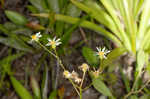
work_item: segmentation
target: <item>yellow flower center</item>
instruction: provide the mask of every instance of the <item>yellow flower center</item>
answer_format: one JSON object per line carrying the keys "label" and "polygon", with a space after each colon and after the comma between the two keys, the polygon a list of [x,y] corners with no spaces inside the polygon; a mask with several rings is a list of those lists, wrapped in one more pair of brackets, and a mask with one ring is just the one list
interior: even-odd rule
{"label": "yellow flower center", "polygon": [[34,40],[37,38],[36,35],[32,35],[31,38]]}
{"label": "yellow flower center", "polygon": [[51,41],[50,44],[51,45],[54,50],[56,46],[56,42],[55,41]]}
{"label": "yellow flower center", "polygon": [[104,52],[101,52],[100,50],[99,55],[100,56],[104,56]]}
{"label": "yellow flower center", "polygon": [[55,41],[51,41],[50,43],[52,46],[56,44],[56,42]]}

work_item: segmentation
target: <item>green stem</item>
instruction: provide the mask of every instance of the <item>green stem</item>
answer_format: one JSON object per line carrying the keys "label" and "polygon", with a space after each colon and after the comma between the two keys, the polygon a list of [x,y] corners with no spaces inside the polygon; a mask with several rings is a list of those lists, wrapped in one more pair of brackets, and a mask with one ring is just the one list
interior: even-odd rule
{"label": "green stem", "polygon": [[80,99],[82,99],[82,88],[80,88]]}
{"label": "green stem", "polygon": [[91,82],[88,86],[83,89],[83,91],[91,87],[92,85],[92,84]]}
{"label": "green stem", "polygon": [[77,91],[77,87],[71,79],[69,79],[69,80],[73,86],[79,96],[80,96],[80,94],[78,90]]}
{"label": "green stem", "polygon": [[125,96],[123,99],[127,99],[130,95],[135,94],[142,92],[142,91],[150,82],[150,81],[149,79],[146,83],[146,84],[143,85],[140,89],[136,91],[132,91],[130,92],[126,95]]}
{"label": "green stem", "polygon": [[103,70],[102,64],[103,66],[102,61],[103,61],[100,57],[100,62],[99,71],[102,72]]}
{"label": "green stem", "polygon": [[57,59],[61,67],[65,70],[64,64],[63,66],[61,59],[60,61],[60,59],[56,50],[55,48],[54,50],[56,55],[56,59]]}

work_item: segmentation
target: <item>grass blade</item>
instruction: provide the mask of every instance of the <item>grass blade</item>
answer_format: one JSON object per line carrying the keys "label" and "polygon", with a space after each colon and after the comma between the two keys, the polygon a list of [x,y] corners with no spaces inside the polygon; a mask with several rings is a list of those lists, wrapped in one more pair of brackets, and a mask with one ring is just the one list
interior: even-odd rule
{"label": "grass blade", "polygon": [[21,83],[12,76],[10,76],[10,79],[13,86],[16,92],[20,97],[22,99],[33,99],[30,93],[29,94],[29,90],[28,92]]}
{"label": "grass blade", "polygon": [[[117,44],[119,45],[117,46],[122,46],[121,41],[120,43],[120,39],[119,41],[118,38],[108,31],[99,26],[98,25],[88,21],[83,21],[78,25],[80,26],[94,30],[99,34],[100,34],[115,42]],[[55,19],[61,21],[68,22],[66,23],[74,24],[76,23],[81,19],[72,17],[59,14],[55,14]],[[34,16],[38,16],[48,18],[49,16],[49,14],[43,13],[39,14],[31,14]]]}

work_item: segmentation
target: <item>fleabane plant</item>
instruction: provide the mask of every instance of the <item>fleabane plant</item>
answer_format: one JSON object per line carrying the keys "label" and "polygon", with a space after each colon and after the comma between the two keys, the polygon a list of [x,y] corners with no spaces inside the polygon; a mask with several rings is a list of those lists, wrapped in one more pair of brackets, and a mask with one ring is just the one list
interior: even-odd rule
{"label": "fleabane plant", "polygon": [[[40,39],[42,36],[40,32],[37,33],[31,36],[31,42],[35,42],[37,43],[42,47],[48,52],[56,58],[59,63],[59,64],[62,68],[64,72],[63,71],[63,76],[70,81],[70,82],[73,86],[80,98],[81,99],[82,99],[82,93],[84,89],[83,86],[82,87],[87,71],[89,71],[89,65],[85,63],[84,63],[80,66],[79,67],[79,68],[83,73],[82,77],[79,77],[79,74],[73,70],[72,72],[69,72],[69,70],[67,70],[63,64],[63,63],[59,56],[58,55],[56,47],[57,47],[61,44],[60,39],[59,37],[57,40],[55,36],[53,39],[47,38],[47,42],[48,41],[46,45],[43,45],[40,41]],[[54,52],[53,52],[49,50],[51,49],[47,48],[50,47],[52,48]],[[48,46],[48,47],[45,47],[47,46]]]}

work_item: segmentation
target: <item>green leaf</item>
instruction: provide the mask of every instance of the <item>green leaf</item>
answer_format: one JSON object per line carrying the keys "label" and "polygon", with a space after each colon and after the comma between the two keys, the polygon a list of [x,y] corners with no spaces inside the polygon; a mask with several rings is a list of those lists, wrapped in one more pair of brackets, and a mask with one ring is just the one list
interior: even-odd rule
{"label": "green leaf", "polygon": [[12,54],[8,56],[3,59],[0,60],[0,64],[5,63],[9,63],[15,60],[15,59],[20,57],[26,53],[23,52],[18,53],[13,55]]}
{"label": "green leaf", "polygon": [[72,25],[74,26],[69,27],[69,28],[65,33],[61,39],[62,45],[60,46],[64,46],[67,45],[69,41],[73,31],[78,27],[80,23],[84,21],[84,20],[88,18],[88,16],[85,16],[83,17],[74,24]]}
{"label": "green leaf", "polygon": [[1,75],[2,75],[0,79],[0,80],[4,81],[2,80],[4,79],[6,74],[11,75],[12,74],[11,67],[11,63],[16,59],[20,57],[26,53],[23,52],[19,52],[21,53],[13,54],[14,55],[10,54],[11,55],[7,56],[0,60],[0,73],[2,71]]}
{"label": "green leaf", "polygon": [[4,25],[0,24],[0,31],[4,32],[2,33],[6,35],[11,35],[8,30],[8,29],[5,28]]}
{"label": "green leaf", "polygon": [[138,50],[137,57],[137,61],[136,72],[138,72],[140,74],[143,68],[146,61],[147,57],[148,54],[141,50],[139,52]]}
{"label": "green leaf", "polygon": [[72,16],[73,17],[77,17],[81,14],[81,10],[72,4],[70,3],[67,7],[66,15]]}
{"label": "green leaf", "polygon": [[100,0],[108,12],[112,17],[112,18],[114,21],[116,26],[120,33],[121,37],[122,38],[120,38],[127,50],[128,49],[130,51],[132,51],[132,47],[131,43],[130,38],[125,32],[118,17],[117,18],[116,12],[112,4],[111,2],[110,4],[110,0]]}
{"label": "green leaf", "polygon": [[145,94],[138,99],[149,99],[150,95],[149,94]]}
{"label": "green leaf", "polygon": [[60,12],[59,4],[59,0],[47,0],[49,7],[53,12],[58,13]]}
{"label": "green leaf", "polygon": [[10,31],[11,30],[17,29],[19,27],[17,25],[11,22],[7,22],[3,25],[4,27],[5,28]]}
{"label": "green leaf", "polygon": [[51,92],[49,98],[47,99],[56,99],[57,95],[57,90],[55,90]]}
{"label": "green leaf", "polygon": [[22,99],[33,99],[30,93],[29,94],[29,90],[28,92],[21,83],[12,76],[10,76],[10,79],[13,86],[16,92],[20,97]]}
{"label": "green leaf", "polygon": [[[118,46],[122,46],[122,45],[119,39],[110,32],[96,24],[89,21],[83,20],[85,21],[83,21],[78,25],[80,26],[94,30],[99,34],[100,34],[115,42]],[[72,17],[59,14],[55,14],[55,18],[56,20],[66,22],[72,24],[76,24],[80,19],[81,18],[76,18]],[[42,17],[49,18],[49,14],[45,13],[40,13],[42,14],[32,14],[33,16],[37,16]]]}
{"label": "green leaf", "polygon": [[113,97],[112,94],[109,89],[105,84],[100,78],[96,78],[92,80],[92,83],[95,89],[99,92],[106,96],[107,96]]}
{"label": "green leaf", "polygon": [[36,99],[41,99],[41,95],[40,90],[38,83],[33,75],[32,77],[31,75],[31,84],[32,88],[35,98]]}
{"label": "green leaf", "polygon": [[20,39],[18,40],[17,38],[9,37],[1,37],[0,35],[0,43],[4,44],[11,47],[15,48],[19,50],[30,52],[33,52],[33,49],[26,44],[21,40]]}
{"label": "green leaf", "polygon": [[112,19],[107,13],[102,10],[104,9],[101,9],[97,3],[92,1],[85,1],[85,4],[78,2],[75,0],[71,0],[71,2],[79,8],[86,12],[88,15],[94,18],[99,22],[105,26],[106,26],[120,38],[121,38],[119,32],[118,32]]}
{"label": "green leaf", "polygon": [[130,82],[126,75],[124,73],[122,69],[122,67],[120,67],[121,69],[120,68],[121,76],[122,78],[126,88],[127,92],[129,93],[131,89],[130,86]]}
{"label": "green leaf", "polygon": [[13,11],[7,10],[5,10],[5,13],[8,18],[13,22],[18,25],[26,25],[28,21],[27,20],[25,17],[18,13]]}
{"label": "green leaf", "polygon": [[96,66],[98,65],[99,61],[99,60],[95,53],[92,49],[87,47],[83,47],[82,49],[82,53],[84,57],[89,64],[93,66],[93,65]]}
{"label": "green leaf", "polygon": [[132,95],[128,98],[131,99],[139,99],[136,95]]}
{"label": "green leaf", "polygon": [[41,4],[42,4],[42,1],[40,0],[29,0],[31,4],[39,10],[39,12],[42,12],[43,10],[43,8]]}
{"label": "green leaf", "polygon": [[42,85],[41,84],[42,94],[42,99],[47,99],[48,87],[48,77],[49,79],[48,72],[48,68],[46,64],[45,69],[45,70],[43,74]]}
{"label": "green leaf", "polygon": [[37,8],[31,5],[29,5],[28,4],[27,9],[33,13],[38,13],[38,12]]}
{"label": "green leaf", "polygon": [[150,8],[149,3],[150,5],[150,0],[145,0],[142,13],[141,16],[140,22],[138,23],[140,23],[138,32],[137,37],[137,49],[139,49],[142,41],[143,41],[144,38],[143,37],[147,34],[146,30],[147,30],[149,23],[148,25],[150,14]]}
{"label": "green leaf", "polygon": [[102,62],[102,66],[105,67],[109,65],[110,64],[120,56],[124,54],[123,53],[127,52],[127,50],[125,48],[121,47],[120,48],[116,48],[109,53],[107,57],[107,59]]}

